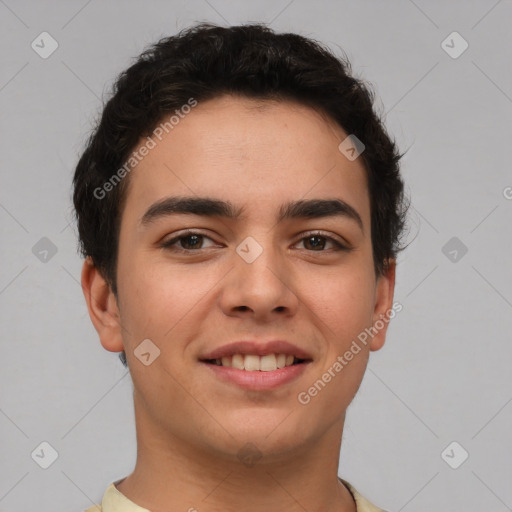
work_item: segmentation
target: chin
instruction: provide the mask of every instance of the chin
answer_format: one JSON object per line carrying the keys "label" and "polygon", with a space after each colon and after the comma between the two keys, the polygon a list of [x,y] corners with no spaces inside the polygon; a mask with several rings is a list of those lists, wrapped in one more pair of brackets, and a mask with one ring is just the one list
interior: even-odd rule
{"label": "chin", "polygon": [[307,422],[301,420],[298,414],[291,410],[272,409],[260,410],[248,408],[243,411],[236,411],[236,418],[232,416],[232,420],[224,425],[230,434],[228,451],[233,451],[234,446],[236,454],[247,444],[252,444],[265,455],[270,454],[279,456],[306,444],[312,438],[317,437],[313,426],[308,427]]}

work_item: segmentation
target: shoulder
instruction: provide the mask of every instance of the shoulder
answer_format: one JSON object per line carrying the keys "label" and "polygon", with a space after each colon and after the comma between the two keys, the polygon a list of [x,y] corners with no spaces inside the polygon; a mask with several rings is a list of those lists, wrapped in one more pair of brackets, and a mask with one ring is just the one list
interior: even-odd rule
{"label": "shoulder", "polygon": [[347,481],[341,478],[339,478],[342,482],[347,488],[350,492],[354,498],[355,502],[356,502],[357,512],[386,512],[386,511],[374,505],[359,492],[358,492],[356,488]]}
{"label": "shoulder", "polygon": [[141,507],[134,503],[125,496],[117,489],[116,484],[123,480],[119,480],[112,483],[107,487],[102,499],[101,504],[95,505],[86,510],[85,512],[150,512],[146,509]]}

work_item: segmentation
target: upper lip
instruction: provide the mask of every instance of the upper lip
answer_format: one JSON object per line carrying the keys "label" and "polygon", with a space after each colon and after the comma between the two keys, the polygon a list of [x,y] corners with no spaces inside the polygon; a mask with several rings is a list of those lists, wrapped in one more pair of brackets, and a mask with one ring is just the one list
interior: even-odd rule
{"label": "upper lip", "polygon": [[310,354],[289,342],[283,340],[261,341],[251,341],[241,340],[218,347],[212,351],[200,356],[200,360],[205,360],[218,359],[235,355],[235,354],[264,356],[270,354],[281,354],[292,355],[300,359],[304,359],[308,360],[312,358]]}

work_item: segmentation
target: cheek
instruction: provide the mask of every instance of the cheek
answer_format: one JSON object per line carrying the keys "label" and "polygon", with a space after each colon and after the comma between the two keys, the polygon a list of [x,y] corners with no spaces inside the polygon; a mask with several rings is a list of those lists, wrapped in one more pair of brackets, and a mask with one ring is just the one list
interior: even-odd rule
{"label": "cheek", "polygon": [[371,325],[373,306],[373,282],[369,274],[362,271],[359,274],[356,268],[352,268],[350,272],[324,279],[314,295],[310,294],[310,306],[313,310],[316,323],[323,336],[325,350],[320,363],[307,377],[308,387],[302,390],[302,394],[298,398],[299,403],[307,406],[311,412],[310,417],[325,417],[326,421],[334,423],[347,408],[356,394],[365,372],[369,354],[368,346],[358,340],[358,335]]}
{"label": "cheek", "polygon": [[371,324],[372,318],[374,296],[373,289],[374,284],[367,272],[358,272],[356,268],[344,273],[340,272],[336,275],[326,276],[314,289],[314,293],[309,293],[308,302],[310,306],[325,327],[326,338],[332,340],[334,335],[333,344],[338,351]]}
{"label": "cheek", "polygon": [[120,264],[119,280],[122,285],[123,301],[123,316],[127,330],[134,340],[148,338],[153,339],[161,346],[178,331],[186,326],[194,316],[194,309],[201,308],[202,301],[207,300],[208,293],[212,291],[216,281],[211,273],[198,272],[192,268],[188,269],[184,266],[179,267],[169,264],[160,257],[156,261],[151,261],[147,258],[141,257],[136,261],[132,262],[130,272]]}

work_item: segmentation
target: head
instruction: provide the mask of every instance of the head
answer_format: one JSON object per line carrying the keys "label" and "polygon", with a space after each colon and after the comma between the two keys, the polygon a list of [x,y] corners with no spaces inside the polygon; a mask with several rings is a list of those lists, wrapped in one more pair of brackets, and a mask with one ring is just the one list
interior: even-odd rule
{"label": "head", "polygon": [[[295,438],[282,428],[291,447],[336,424],[357,391],[371,350],[378,350],[384,343],[387,325],[370,338],[315,402],[298,404],[297,393],[323,375],[360,334],[388,313],[392,306],[396,262],[407,211],[399,169],[400,154],[374,109],[372,89],[352,75],[349,63],[315,42],[295,34],[277,34],[260,24],[225,28],[202,24],[159,41],[118,77],[112,93],[79,161],[74,175],[74,197],[81,252],[86,259],[82,279],[91,317],[105,349],[126,354],[141,414],[167,426],[177,436],[186,436],[221,451],[228,443],[222,430],[198,406],[197,399],[218,404],[218,413],[236,438],[263,435],[262,426],[272,424],[298,406],[303,417]],[[210,374],[202,357],[223,344],[239,340],[286,339],[313,356],[300,383],[278,391],[249,393],[225,387]],[[146,338],[161,352],[151,365],[141,364],[135,351]],[[364,151],[352,160],[338,146],[350,136],[364,143]],[[183,418],[194,418],[195,427],[160,408],[162,401],[184,410]],[[188,200],[165,202],[167,198],[208,198],[201,203]],[[255,257],[244,259],[242,247]],[[313,416],[305,409],[317,408]]]}

